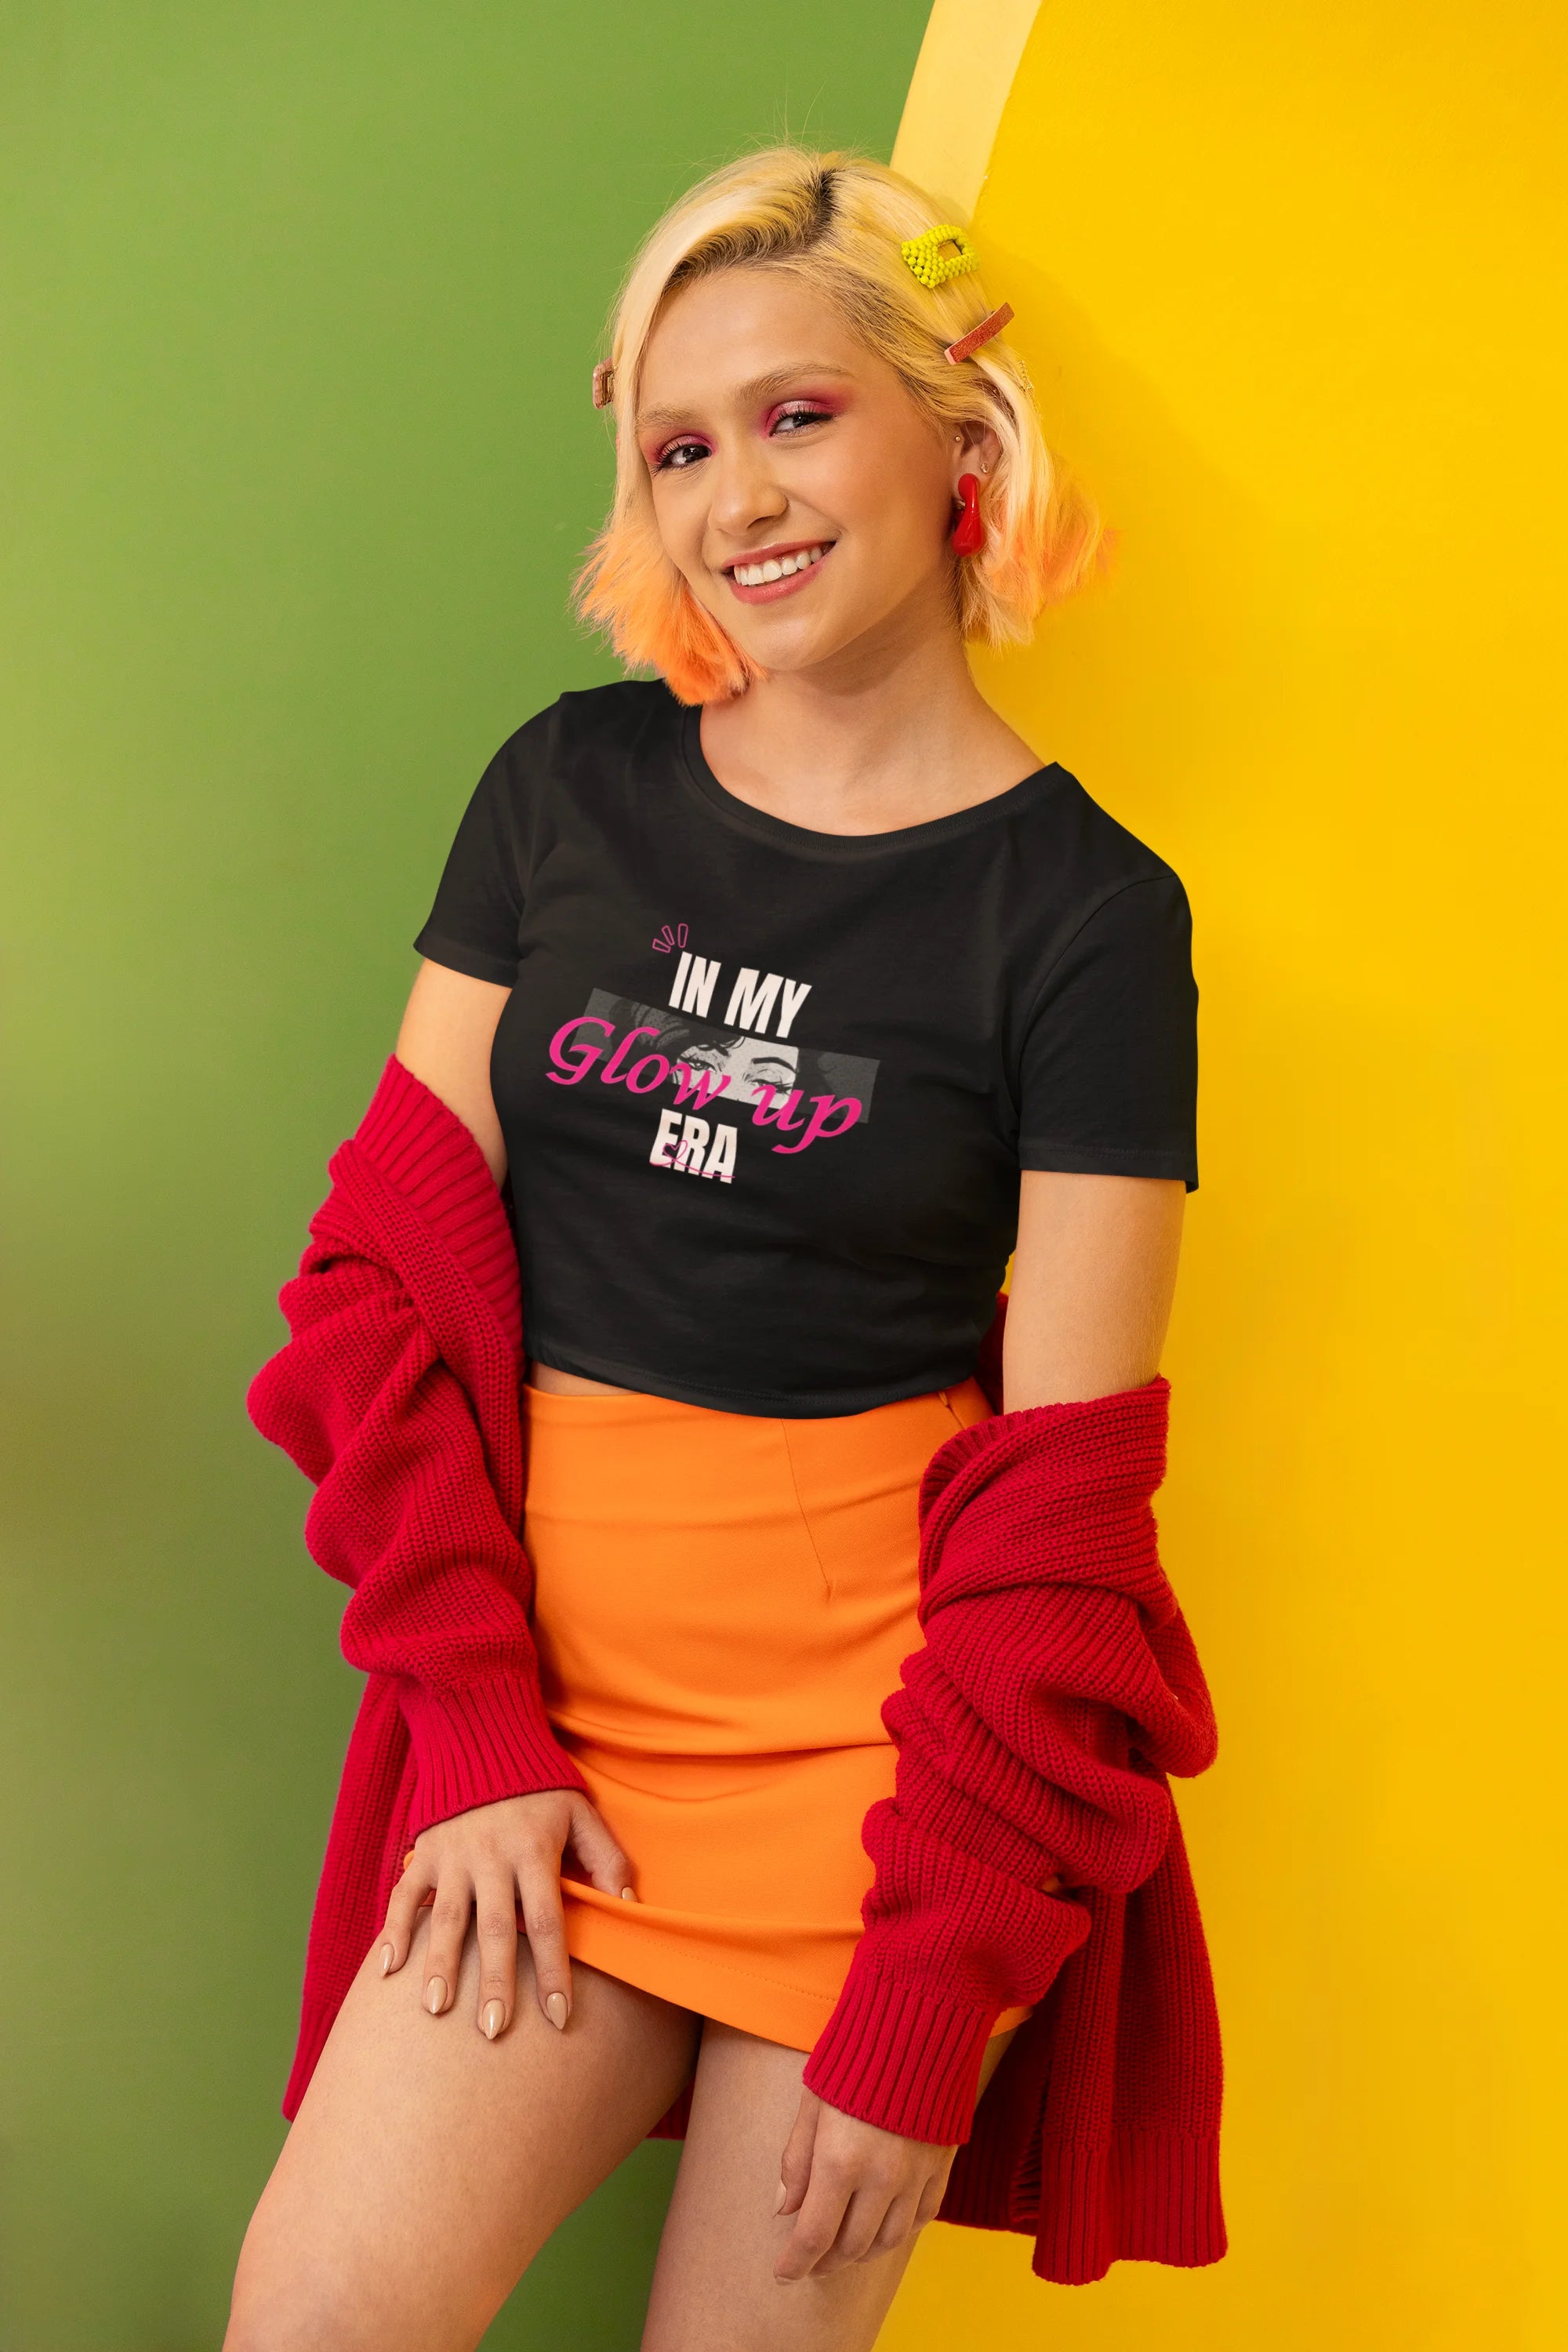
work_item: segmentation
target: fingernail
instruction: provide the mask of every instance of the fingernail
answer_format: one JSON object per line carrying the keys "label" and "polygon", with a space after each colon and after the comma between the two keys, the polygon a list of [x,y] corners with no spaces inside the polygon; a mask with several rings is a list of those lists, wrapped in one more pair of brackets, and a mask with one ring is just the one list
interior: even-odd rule
{"label": "fingernail", "polygon": [[621,1899],[634,1902],[637,1898],[634,1890],[630,1885],[622,1887],[621,1894]]}
{"label": "fingernail", "polygon": [[446,2005],[447,1991],[445,1980],[437,1976],[428,1981],[426,1996],[426,2005],[432,2015],[438,2015]]}
{"label": "fingernail", "polygon": [[563,2030],[567,2020],[567,2003],[565,1995],[560,1991],[553,1991],[547,1997],[543,2005],[545,2012],[557,2030]]}
{"label": "fingernail", "polygon": [[501,2030],[505,2022],[505,2005],[499,2000],[493,2000],[486,2004],[483,2015],[483,2029],[488,2039],[493,2040]]}
{"label": "fingernail", "polygon": [[382,1948],[380,1958],[381,1962],[381,1971],[384,1976],[390,1970],[395,1956],[395,1947],[390,1943],[386,1943]]}
{"label": "fingernail", "polygon": [[782,2212],[787,2195],[787,2189],[784,2183],[781,2180],[774,2210],[775,2216]]}

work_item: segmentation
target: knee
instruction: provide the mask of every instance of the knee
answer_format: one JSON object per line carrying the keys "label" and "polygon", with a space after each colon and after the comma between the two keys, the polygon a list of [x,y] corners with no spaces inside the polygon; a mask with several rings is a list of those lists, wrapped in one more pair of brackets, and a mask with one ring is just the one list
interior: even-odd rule
{"label": "knee", "polygon": [[342,2315],[324,2305],[311,2310],[295,2305],[287,2310],[234,2314],[224,2340],[223,2352],[371,2352],[370,2340],[346,2327]]}
{"label": "knee", "polygon": [[294,2281],[268,2284],[245,2278],[243,2267],[236,2286],[223,2352],[374,2352],[372,2338],[363,2334],[360,2316],[347,2309],[330,2282]]}
{"label": "knee", "polygon": [[223,2343],[223,2352],[320,2352],[331,2342],[324,2313],[318,2326],[310,2315],[298,2312],[287,2315],[275,2308],[270,2311],[247,2304],[237,2296]]}

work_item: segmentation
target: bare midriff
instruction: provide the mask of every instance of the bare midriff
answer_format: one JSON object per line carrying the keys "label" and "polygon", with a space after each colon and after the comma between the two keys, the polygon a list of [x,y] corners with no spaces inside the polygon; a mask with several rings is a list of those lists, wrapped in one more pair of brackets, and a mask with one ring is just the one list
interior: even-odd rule
{"label": "bare midriff", "polygon": [[545,1366],[530,1360],[527,1366],[526,1377],[529,1386],[547,1393],[564,1395],[622,1395],[635,1392],[623,1387],[606,1383]]}

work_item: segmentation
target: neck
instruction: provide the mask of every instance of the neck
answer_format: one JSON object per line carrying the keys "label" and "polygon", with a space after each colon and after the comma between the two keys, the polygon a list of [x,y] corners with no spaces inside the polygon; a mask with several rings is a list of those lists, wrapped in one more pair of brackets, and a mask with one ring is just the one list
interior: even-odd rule
{"label": "neck", "polygon": [[911,627],[912,615],[896,614],[822,664],[755,680],[742,696],[702,709],[701,739],[705,755],[726,791],[784,819],[814,829],[850,834],[896,829],[991,797],[1041,764],[1033,752],[990,708],[973,681],[962,641],[953,625]]}

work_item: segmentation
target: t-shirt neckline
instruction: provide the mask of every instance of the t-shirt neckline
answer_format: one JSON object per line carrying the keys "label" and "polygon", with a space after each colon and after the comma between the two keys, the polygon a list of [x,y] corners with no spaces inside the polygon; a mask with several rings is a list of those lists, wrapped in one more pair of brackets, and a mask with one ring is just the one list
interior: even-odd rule
{"label": "t-shirt neckline", "polygon": [[1056,761],[1047,762],[1007,789],[969,807],[908,826],[873,834],[841,835],[801,826],[758,809],[727,790],[711,770],[700,743],[700,705],[679,705],[677,719],[677,751],[683,780],[723,822],[738,831],[769,845],[812,857],[855,861],[940,844],[1027,807],[1067,773]]}

